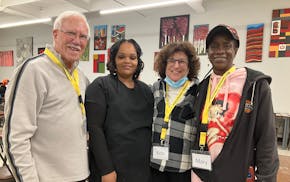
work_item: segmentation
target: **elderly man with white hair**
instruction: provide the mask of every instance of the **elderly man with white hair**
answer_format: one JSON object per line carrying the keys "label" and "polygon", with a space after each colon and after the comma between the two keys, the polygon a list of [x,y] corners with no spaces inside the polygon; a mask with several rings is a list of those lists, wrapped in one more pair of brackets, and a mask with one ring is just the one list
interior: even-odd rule
{"label": "elderly man with white hair", "polygon": [[17,182],[62,182],[85,181],[89,175],[87,150],[86,123],[85,113],[83,101],[85,90],[89,82],[86,76],[77,67],[80,58],[84,51],[88,41],[90,33],[89,26],[84,15],[73,11],[65,11],[56,18],[53,29],[53,46],[47,46],[44,53],[27,60],[17,68],[12,78],[6,93],[5,112],[5,121],[3,137],[5,152],[9,165],[14,177]]}

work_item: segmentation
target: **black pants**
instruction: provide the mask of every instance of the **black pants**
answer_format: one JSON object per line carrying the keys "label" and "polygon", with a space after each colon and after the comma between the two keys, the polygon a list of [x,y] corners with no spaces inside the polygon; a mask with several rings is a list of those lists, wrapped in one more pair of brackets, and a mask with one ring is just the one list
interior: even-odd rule
{"label": "black pants", "polygon": [[160,172],[159,170],[151,168],[152,170],[152,182],[191,182],[191,171],[189,170],[183,173],[167,172]]}

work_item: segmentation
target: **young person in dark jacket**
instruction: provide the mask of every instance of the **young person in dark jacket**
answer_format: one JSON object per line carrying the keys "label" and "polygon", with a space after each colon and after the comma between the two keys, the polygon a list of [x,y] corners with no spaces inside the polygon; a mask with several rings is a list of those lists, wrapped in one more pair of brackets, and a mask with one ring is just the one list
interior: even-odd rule
{"label": "young person in dark jacket", "polygon": [[196,108],[196,113],[200,122],[198,133],[198,139],[195,148],[196,150],[192,153],[193,163],[192,182],[234,182],[256,181],[271,182],[275,182],[279,164],[276,141],[273,110],[271,96],[271,91],[269,85],[272,78],[260,72],[247,68],[239,68],[234,65],[233,61],[239,47],[239,38],[236,30],[226,25],[218,25],[211,30],[206,39],[206,46],[209,59],[213,67],[213,73],[200,83],[199,88]]}
{"label": "young person in dark jacket", "polygon": [[110,62],[107,64],[110,74],[106,76],[96,78],[88,87],[86,92],[85,103],[88,124],[89,140],[89,155],[90,173],[89,182],[150,182],[151,178],[150,165],[151,131],[153,111],[153,96],[149,87],[143,82],[137,79],[143,68],[143,62],[141,59],[142,52],[140,47],[134,39],[122,39],[114,44],[110,50]]}

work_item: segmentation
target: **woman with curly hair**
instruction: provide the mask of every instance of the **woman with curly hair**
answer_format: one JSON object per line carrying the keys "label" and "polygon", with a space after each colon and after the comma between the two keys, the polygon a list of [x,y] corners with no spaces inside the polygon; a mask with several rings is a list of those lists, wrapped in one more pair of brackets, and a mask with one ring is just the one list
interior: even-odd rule
{"label": "woman with curly hair", "polygon": [[151,153],[151,162],[153,182],[190,182],[191,176],[191,158],[190,149],[196,137],[196,131],[197,123],[194,122],[194,115],[193,111],[194,99],[198,81],[197,77],[200,67],[200,63],[193,45],[188,42],[179,42],[169,44],[162,49],[156,58],[158,75],[162,78],[153,84],[154,106],[153,124],[152,127],[153,134],[152,138],[153,142]]}

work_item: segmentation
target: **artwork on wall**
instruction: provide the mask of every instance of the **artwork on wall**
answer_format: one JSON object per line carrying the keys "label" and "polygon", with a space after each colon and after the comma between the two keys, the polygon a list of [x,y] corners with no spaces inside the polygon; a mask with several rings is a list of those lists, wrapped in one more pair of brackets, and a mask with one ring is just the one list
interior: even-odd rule
{"label": "artwork on wall", "polygon": [[13,51],[11,50],[9,51],[0,51],[0,66],[13,66],[14,61],[13,60]]}
{"label": "artwork on wall", "polygon": [[16,41],[16,49],[17,65],[19,65],[23,62],[28,58],[32,56],[33,52],[33,37],[26,37],[24,38],[17,38]]}
{"label": "artwork on wall", "polygon": [[124,39],[125,37],[125,25],[112,25],[111,28],[111,43],[114,43],[121,39]]}
{"label": "artwork on wall", "polygon": [[194,25],[193,40],[193,44],[195,48],[198,55],[206,55],[206,37],[208,33],[209,29],[209,24],[203,24],[201,25]]}
{"label": "artwork on wall", "polygon": [[38,49],[38,54],[42,54],[44,52],[45,48],[46,47],[41,47],[39,48]]}
{"label": "artwork on wall", "polygon": [[188,41],[189,27],[189,15],[179,15],[181,16],[162,17],[160,20],[160,31],[159,44],[159,48],[162,48],[163,46],[169,44],[167,43],[182,41]]}
{"label": "artwork on wall", "polygon": [[84,52],[80,58],[81,61],[89,61],[89,54],[90,40],[88,40],[86,47],[84,51]]}
{"label": "artwork on wall", "polygon": [[106,50],[107,42],[107,25],[96,25],[94,28],[94,50]]}
{"label": "artwork on wall", "polygon": [[246,58],[245,62],[249,63],[250,62],[261,62],[262,60],[262,56],[263,40],[263,36],[264,24],[262,23],[258,24],[252,24],[247,26],[247,31],[246,50]]}
{"label": "artwork on wall", "polygon": [[273,10],[272,15],[272,22],[271,35],[269,53],[269,57],[290,57],[290,8],[286,8],[288,9],[279,9]]}
{"label": "artwork on wall", "polygon": [[93,72],[96,73],[105,73],[105,54],[94,54],[93,57]]}
{"label": "artwork on wall", "polygon": [[159,53],[160,52],[154,52],[154,59],[153,70],[156,72],[158,72],[158,68],[157,57]]}
{"label": "artwork on wall", "polygon": [[107,51],[107,63],[109,63],[110,59],[110,48],[108,48]]}

